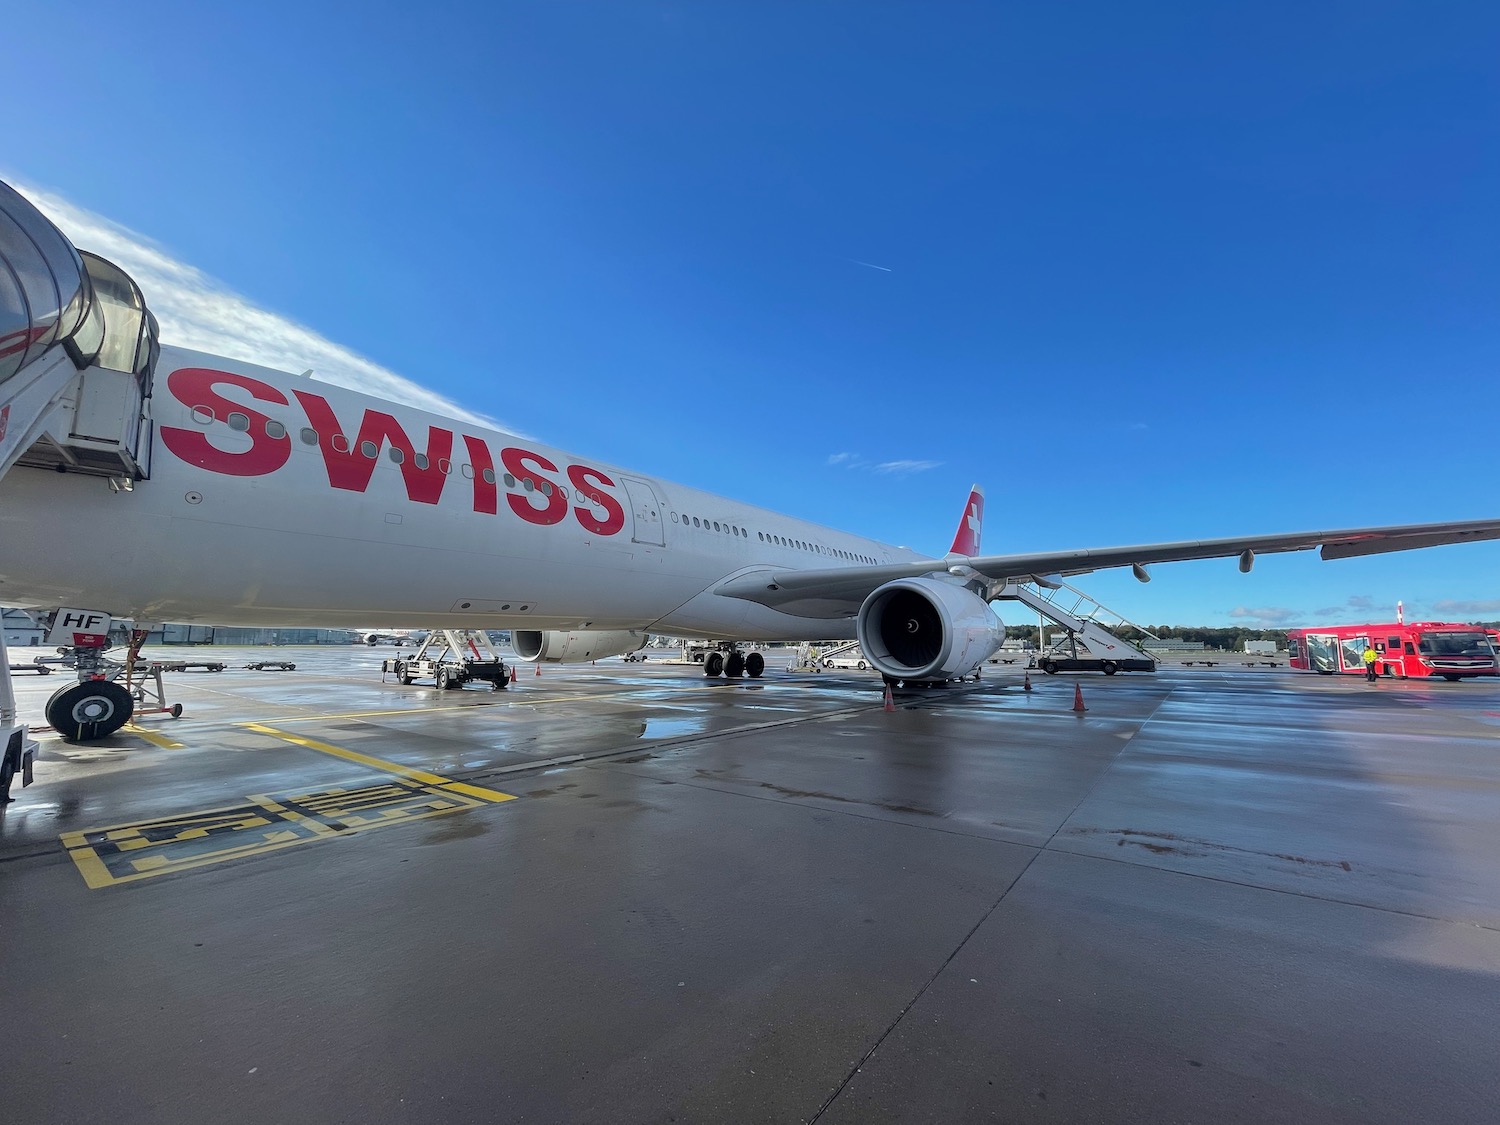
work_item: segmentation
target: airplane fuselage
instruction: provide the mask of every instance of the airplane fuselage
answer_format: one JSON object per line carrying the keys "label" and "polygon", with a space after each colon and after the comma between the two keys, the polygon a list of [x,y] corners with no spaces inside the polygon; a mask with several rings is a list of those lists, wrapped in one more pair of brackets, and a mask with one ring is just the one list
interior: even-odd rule
{"label": "airplane fuselage", "polygon": [[150,477],[121,492],[98,476],[19,467],[0,480],[0,604],[19,606],[86,604],[139,620],[257,625],[361,625],[376,619],[398,628],[464,625],[540,629],[634,629],[726,639],[776,639],[854,636],[854,617],[803,617],[710,592],[715,585],[752,567],[827,569],[919,560],[911,552],[571,454],[538,442],[240,362],[164,346],[153,385]]}

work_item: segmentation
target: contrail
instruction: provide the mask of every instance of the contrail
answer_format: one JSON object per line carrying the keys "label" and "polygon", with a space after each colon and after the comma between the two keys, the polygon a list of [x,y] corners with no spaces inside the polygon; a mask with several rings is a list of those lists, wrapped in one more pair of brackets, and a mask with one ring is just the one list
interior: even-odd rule
{"label": "contrail", "polygon": [[894,272],[891,268],[886,267],[855,259],[846,259],[850,262],[868,268],[885,272]]}

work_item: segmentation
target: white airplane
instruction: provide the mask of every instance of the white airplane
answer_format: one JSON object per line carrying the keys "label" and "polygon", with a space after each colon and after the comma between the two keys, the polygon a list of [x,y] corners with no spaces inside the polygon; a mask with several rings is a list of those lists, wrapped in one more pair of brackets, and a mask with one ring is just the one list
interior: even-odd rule
{"label": "white airplane", "polygon": [[[975,486],[948,555],[939,558],[742,503],[522,438],[237,360],[157,344],[155,325],[136,286],[116,266],[80,252],[21,195],[0,186],[0,604],[48,610],[67,607],[53,627],[78,647],[80,683],[61,689],[46,708],[48,720],[69,739],[101,738],[129,719],[132,703],[124,687],[92,676],[89,648],[103,618],[258,626],[348,626],[379,619],[388,628],[504,628],[523,661],[581,661],[635,651],[650,633],[735,641],[855,638],[886,681],[944,681],[971,673],[999,648],[1005,631],[991,603],[1008,583],[1131,566],[1143,581],[1151,563],[1233,556],[1247,572],[1257,554],[1320,548],[1329,559],[1500,537],[1500,520],[1352,529],[1010,555],[980,555],[984,494]],[[729,646],[710,674],[759,676],[764,660]]]}

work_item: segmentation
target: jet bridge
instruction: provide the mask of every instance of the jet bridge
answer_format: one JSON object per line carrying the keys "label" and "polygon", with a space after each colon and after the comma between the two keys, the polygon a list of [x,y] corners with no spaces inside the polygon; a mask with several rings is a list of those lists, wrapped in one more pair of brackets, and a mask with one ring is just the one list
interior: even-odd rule
{"label": "jet bridge", "polygon": [[0,477],[17,464],[108,477],[124,489],[149,476],[150,438],[148,417],[151,380],[159,350],[157,325],[134,281],[116,265],[76,248],[37,208],[7,185],[0,183]]}
{"label": "jet bridge", "polygon": [[[1038,664],[1044,671],[1095,670],[1111,675],[1118,671],[1156,671],[1157,661],[1150,655],[1120,638],[1113,630],[1128,626],[1153,639],[1152,634],[1103,606],[1084,592],[1057,579],[1045,583],[1033,582],[1007,584],[996,597],[1019,601],[1063,628],[1067,633],[1056,647],[1038,654]],[[1078,648],[1081,639],[1087,655],[1080,655]]]}
{"label": "jet bridge", "polygon": [[[107,478],[118,492],[149,476],[151,438],[148,412],[151,381],[159,351],[157,325],[133,279],[111,262],[78,250],[37,208],[7,184],[0,182],[0,477],[19,465]],[[83,719],[129,714],[129,693],[107,680],[95,680],[101,648],[77,649],[79,684],[59,692],[52,702]],[[28,784],[37,747],[17,720],[9,676],[0,677],[0,801],[6,799],[12,779],[19,772]],[[0,634],[0,668],[10,662]]]}

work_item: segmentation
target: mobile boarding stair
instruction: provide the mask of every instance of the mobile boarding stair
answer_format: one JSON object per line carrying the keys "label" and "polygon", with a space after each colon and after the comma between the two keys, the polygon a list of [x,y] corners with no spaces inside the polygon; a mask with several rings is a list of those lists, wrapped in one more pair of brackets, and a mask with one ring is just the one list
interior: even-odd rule
{"label": "mobile boarding stair", "polygon": [[1045,584],[1034,582],[1007,584],[996,597],[1018,601],[1065,629],[1065,635],[1037,655],[1037,666],[1050,675],[1060,671],[1101,671],[1108,676],[1121,671],[1156,671],[1158,661],[1143,650],[1120,638],[1114,630],[1129,627],[1156,641],[1153,634],[1104,606],[1082,591],[1057,578]]}
{"label": "mobile boarding stair", "polygon": [[[0,477],[18,464],[107,478],[111,489],[126,492],[149,475],[150,445],[149,400],[152,376],[159,351],[157,325],[133,280],[110,261],[79,251],[35,206],[8,185],[0,181]],[[0,677],[0,800],[6,799],[12,779],[18,772],[29,785],[36,747],[17,718],[9,676]],[[81,684],[102,676],[102,637],[98,646],[77,648],[77,673]],[[78,699],[76,707],[109,706],[107,694],[97,701]],[[0,634],[0,667],[10,663]]]}

